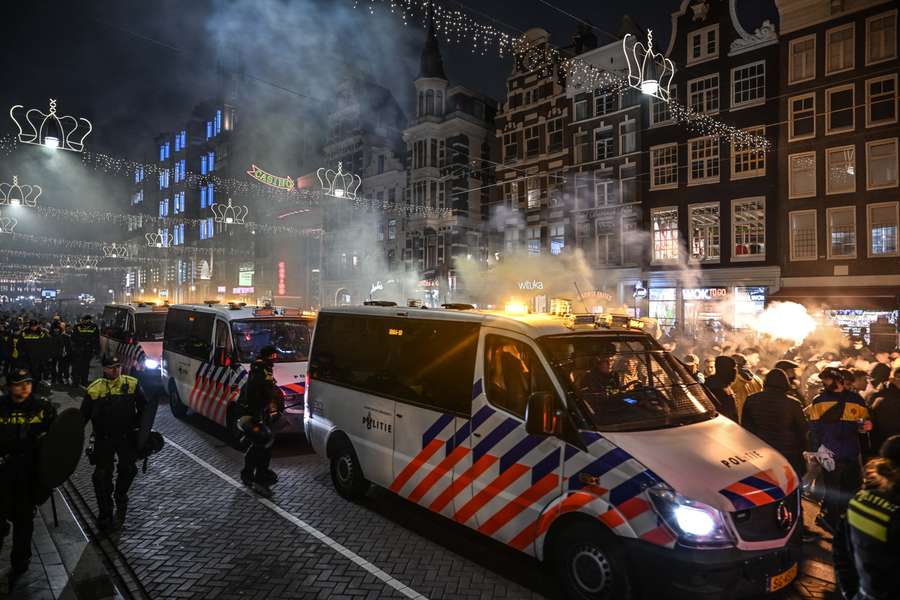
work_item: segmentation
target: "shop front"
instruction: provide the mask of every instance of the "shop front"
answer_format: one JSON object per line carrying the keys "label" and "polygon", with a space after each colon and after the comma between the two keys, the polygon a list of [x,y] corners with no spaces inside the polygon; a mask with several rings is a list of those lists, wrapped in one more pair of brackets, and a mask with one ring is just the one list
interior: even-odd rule
{"label": "shop front", "polygon": [[649,316],[657,320],[662,328],[668,331],[672,329],[691,336],[695,336],[705,333],[717,333],[725,329],[747,329],[755,318],[765,307],[769,286],[712,286],[708,287],[680,288],[676,287],[651,287],[648,292],[648,302]]}

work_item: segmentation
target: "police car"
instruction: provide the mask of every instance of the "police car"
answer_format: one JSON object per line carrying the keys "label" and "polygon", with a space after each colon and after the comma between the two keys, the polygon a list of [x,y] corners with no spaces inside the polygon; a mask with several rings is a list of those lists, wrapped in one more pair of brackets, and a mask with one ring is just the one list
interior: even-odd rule
{"label": "police car", "polygon": [[278,355],[272,372],[284,398],[284,413],[275,423],[275,431],[302,430],[303,398],[309,346],[316,315],[298,309],[271,307],[253,307],[238,303],[220,304],[210,301],[201,305],[173,305],[169,310],[163,341],[162,377],[166,380],[172,412],[181,419],[191,410],[223,426],[232,438],[237,437],[236,422],[239,417],[237,404],[251,364],[263,347],[270,345],[277,347]]}
{"label": "police car", "polygon": [[137,377],[146,393],[154,393],[164,390],[160,374],[163,333],[168,309],[168,305],[158,305],[152,302],[140,302],[129,304],[109,304],[104,307],[100,322],[100,337],[101,355],[116,355],[122,363],[124,372],[129,373]]}
{"label": "police car", "polygon": [[781,590],[797,576],[796,547],[800,501],[798,476],[780,453],[717,412],[701,385],[632,318],[610,315],[536,314],[483,311],[460,305],[444,310],[375,306],[324,309],[319,313],[311,351],[305,411],[305,432],[316,453],[330,461],[333,484],[344,497],[359,497],[373,483],[507,545],[553,565],[568,598],[625,599],[637,596],[638,582],[661,581],[666,593],[729,598]]}

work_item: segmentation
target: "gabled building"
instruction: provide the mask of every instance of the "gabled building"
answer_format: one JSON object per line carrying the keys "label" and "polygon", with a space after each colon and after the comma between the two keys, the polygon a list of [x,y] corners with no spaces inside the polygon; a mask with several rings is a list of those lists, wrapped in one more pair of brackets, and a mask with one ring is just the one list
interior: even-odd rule
{"label": "gabled building", "polygon": [[898,3],[884,0],[777,0],[781,31],[779,120],[785,124],[778,135],[778,187],[780,191],[778,218],[781,223],[782,287],[777,297],[823,308],[846,329],[861,333],[880,317],[896,325],[900,284],[900,247],[897,240],[900,223],[900,178],[898,174],[898,70]]}
{"label": "gabled building", "polygon": [[[646,104],[643,148],[648,154],[642,193],[650,239],[645,277],[649,293],[649,313],[663,324],[691,334],[721,325],[741,327],[749,316],[763,309],[766,296],[777,289],[782,250],[777,242],[778,204],[778,162],[775,155],[756,145],[724,139],[707,130],[675,121],[667,103],[655,100]],[[674,99],[698,113],[711,116],[748,132],[777,141],[780,127],[773,118],[778,109],[779,46],[774,25],[764,21],[751,34],[739,20],[737,0],[684,0],[672,17],[673,29],[666,55],[677,69],[669,91]]]}

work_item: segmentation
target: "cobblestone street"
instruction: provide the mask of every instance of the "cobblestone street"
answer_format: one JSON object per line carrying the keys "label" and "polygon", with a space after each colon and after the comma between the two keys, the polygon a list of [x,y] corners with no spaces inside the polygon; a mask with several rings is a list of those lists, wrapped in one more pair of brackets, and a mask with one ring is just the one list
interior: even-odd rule
{"label": "cobblestone street", "polygon": [[[381,490],[373,490],[362,504],[348,503],[333,491],[326,464],[314,455],[301,437],[278,441],[273,464],[280,477],[271,503],[251,493],[238,482],[242,455],[223,441],[220,429],[195,416],[179,422],[164,405],[157,416],[157,428],[167,437],[167,447],[151,459],[147,472],[139,475],[132,489],[130,508],[125,528],[111,537],[139,583],[132,592],[135,597],[170,598],[557,598],[553,577],[535,561]],[[835,598],[828,543],[807,544],[800,576],[786,598]],[[90,465],[83,460],[70,483],[95,512]],[[79,399],[57,390],[52,399],[63,407],[76,405]]]}

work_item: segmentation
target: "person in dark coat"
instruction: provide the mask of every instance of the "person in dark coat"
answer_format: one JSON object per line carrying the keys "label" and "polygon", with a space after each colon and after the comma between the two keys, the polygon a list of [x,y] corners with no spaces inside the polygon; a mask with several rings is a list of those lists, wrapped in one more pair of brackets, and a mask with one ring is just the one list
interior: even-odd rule
{"label": "person in dark coat", "polygon": [[787,374],[780,369],[775,368],[766,375],[763,391],[750,395],[746,401],[741,424],[752,433],[780,452],[788,461],[801,478],[806,469],[803,453],[808,447],[809,428],[800,403],[790,395],[791,386]]}
{"label": "person in dark coat", "polygon": [[774,368],[782,370],[786,375],[791,386],[787,393],[790,396],[794,398],[804,407],[808,404],[803,394],[801,378],[799,371],[800,365],[795,361],[787,359],[782,359],[775,363]]}
{"label": "person in dark coat", "polygon": [[251,365],[250,372],[244,388],[243,404],[247,415],[241,422],[246,424],[243,430],[250,445],[245,454],[244,467],[241,473],[241,479],[244,484],[251,487],[261,495],[268,497],[272,495],[270,486],[277,482],[278,478],[276,473],[270,469],[273,439],[269,425],[273,422],[273,417],[279,414],[283,397],[276,383],[273,373],[273,365],[278,356],[277,349],[273,346],[266,346],[261,349],[259,354]]}
{"label": "person in dark coat", "polygon": [[881,448],[879,457],[867,463],[864,474],[863,487],[850,501],[846,517],[841,522],[833,542],[833,554],[838,586],[843,597],[848,600],[889,600],[900,598],[900,518],[900,436],[892,436]]}
{"label": "person in dark coat", "polygon": [[900,434],[900,367],[894,369],[892,376],[885,386],[872,397],[870,411],[873,427],[870,435],[873,448],[880,448],[889,437]]}
{"label": "person in dark coat", "polygon": [[68,383],[70,374],[70,363],[72,351],[72,346],[71,337],[67,330],[66,322],[59,321],[51,331],[50,335],[54,345],[53,351],[52,368],[51,370],[53,383],[58,384]]}
{"label": "person in dark coat", "polygon": [[731,386],[737,375],[736,361],[730,356],[716,356],[715,363],[715,374],[706,380],[707,387],[713,394],[717,411],[738,423],[738,416],[734,393]]}

